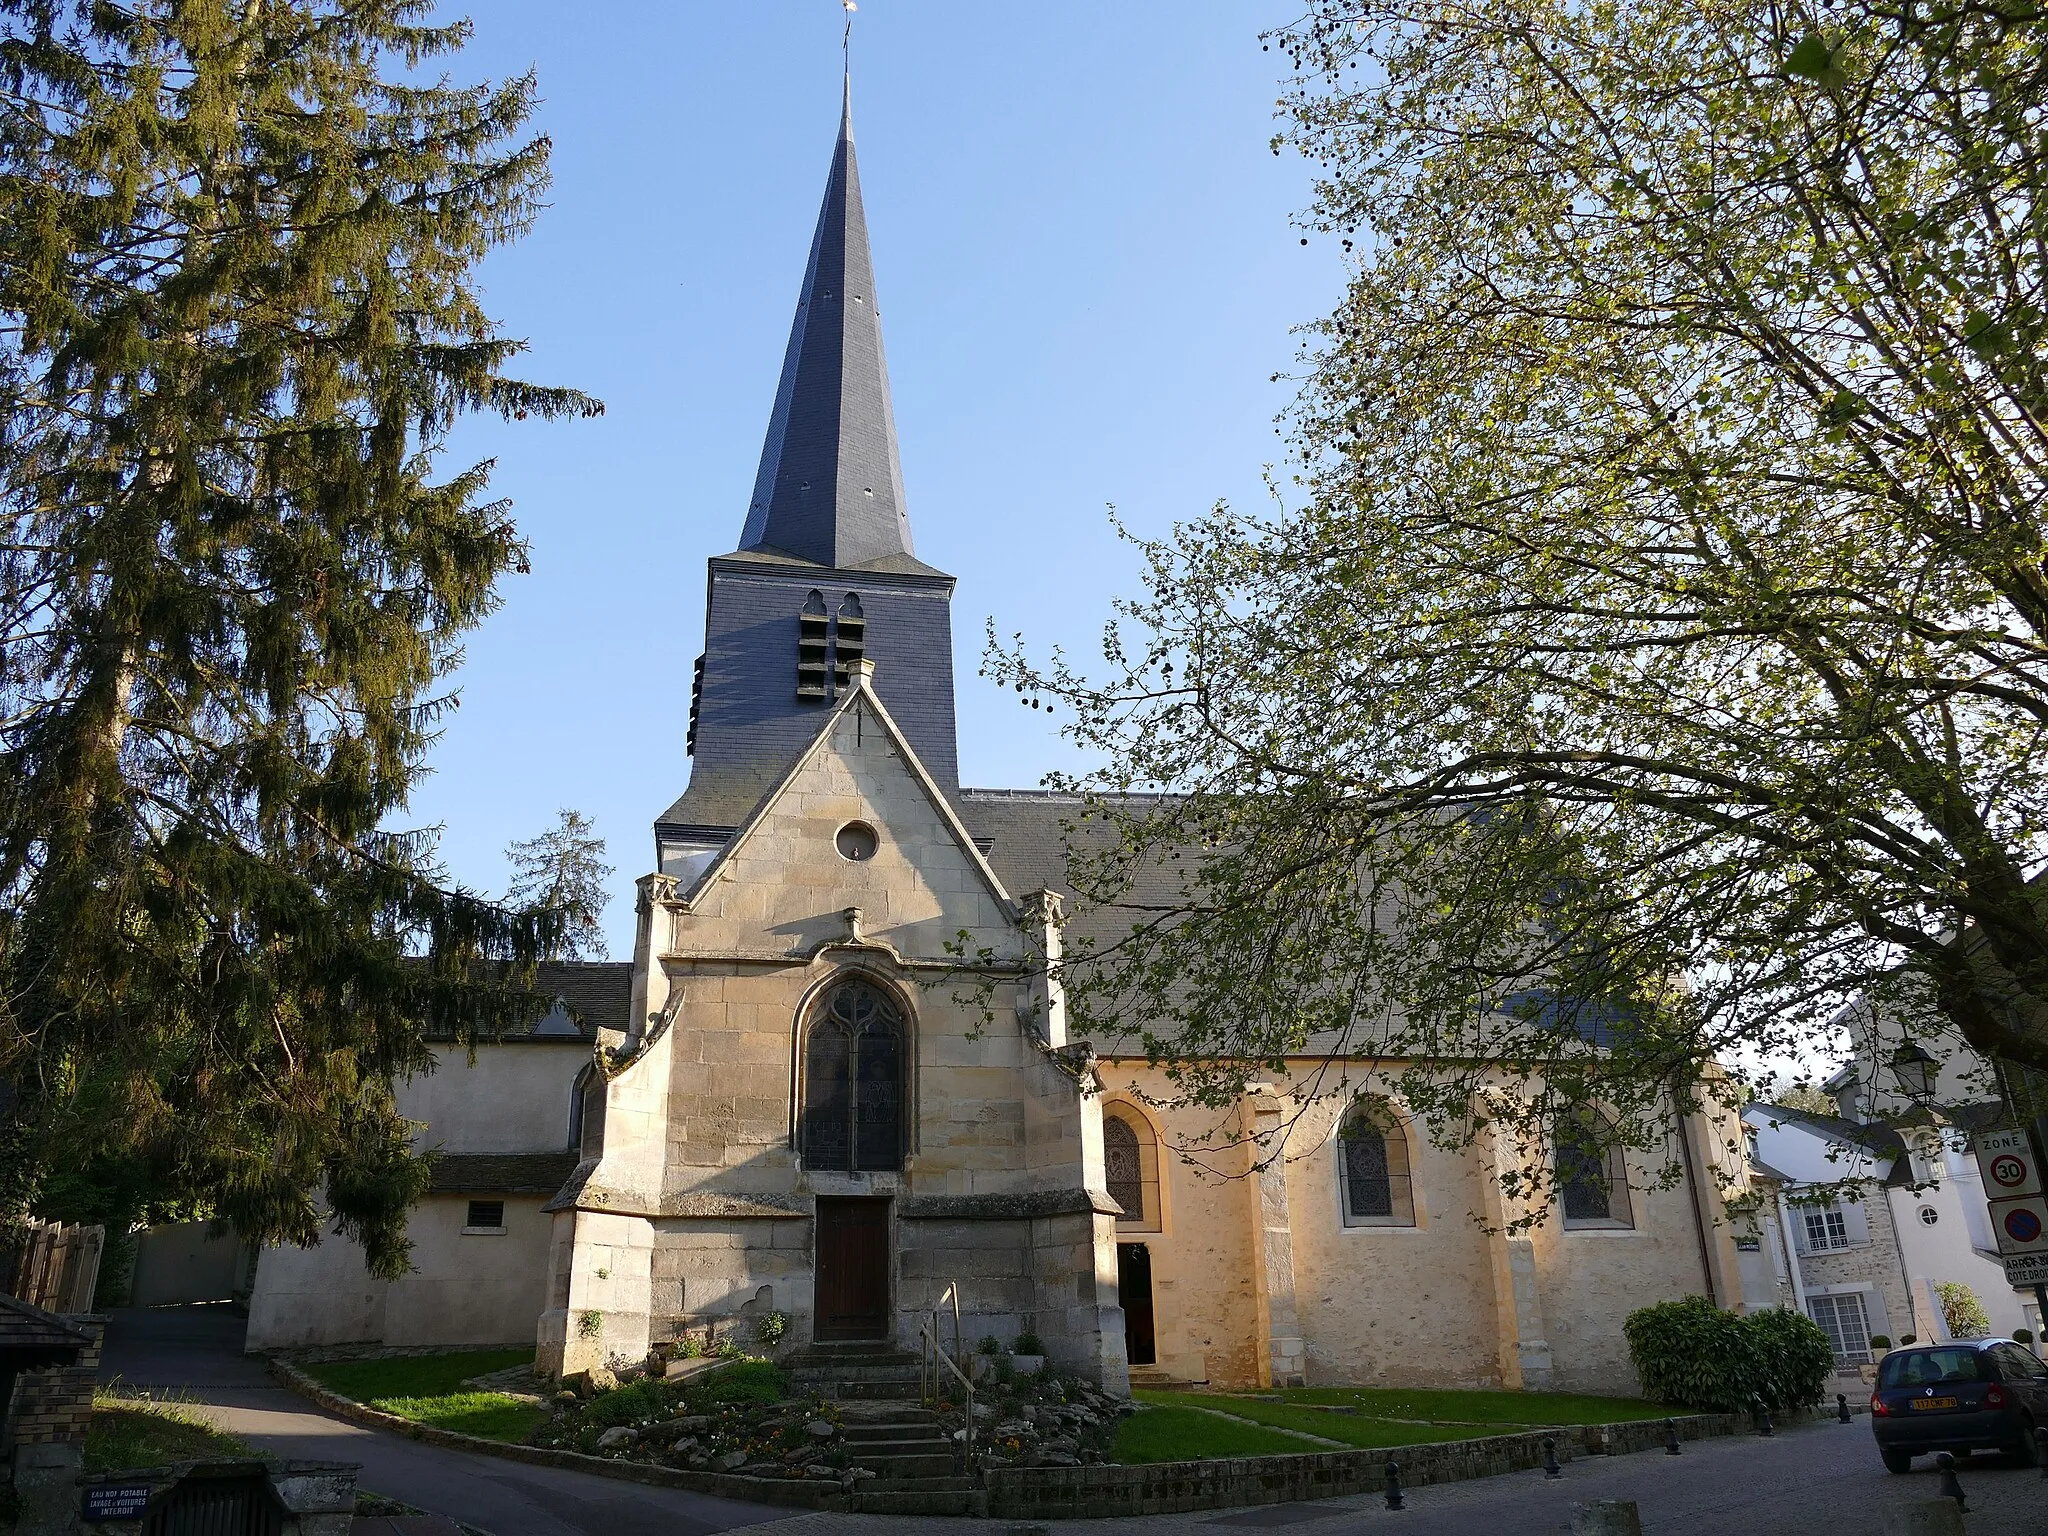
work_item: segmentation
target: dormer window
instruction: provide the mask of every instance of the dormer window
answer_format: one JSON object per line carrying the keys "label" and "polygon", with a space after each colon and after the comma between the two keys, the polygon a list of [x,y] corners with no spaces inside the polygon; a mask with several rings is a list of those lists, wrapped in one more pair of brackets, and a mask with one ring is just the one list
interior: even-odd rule
{"label": "dormer window", "polygon": [[796,696],[801,701],[823,701],[829,697],[827,685],[828,635],[829,618],[822,593],[813,589],[808,595],[799,620],[797,681]]}
{"label": "dormer window", "polygon": [[839,609],[834,645],[833,673],[837,688],[846,688],[850,683],[852,665],[865,656],[865,619],[858,594],[847,593]]}

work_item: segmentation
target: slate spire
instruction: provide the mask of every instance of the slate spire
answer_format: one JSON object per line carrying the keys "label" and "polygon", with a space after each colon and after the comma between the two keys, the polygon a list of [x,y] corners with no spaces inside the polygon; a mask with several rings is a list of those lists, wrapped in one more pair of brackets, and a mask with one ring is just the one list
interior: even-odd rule
{"label": "slate spire", "polygon": [[849,83],[844,97],[841,124],[740,548],[774,550],[828,567],[855,568],[913,553],[851,125]]}

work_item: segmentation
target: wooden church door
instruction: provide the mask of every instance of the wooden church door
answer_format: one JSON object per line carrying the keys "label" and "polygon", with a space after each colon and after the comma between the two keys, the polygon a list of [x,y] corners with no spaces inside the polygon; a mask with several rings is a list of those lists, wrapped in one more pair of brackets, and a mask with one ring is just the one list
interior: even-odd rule
{"label": "wooden church door", "polygon": [[820,1197],[817,1201],[815,1291],[815,1337],[820,1341],[881,1339],[889,1336],[890,1280],[889,1201],[885,1199]]}

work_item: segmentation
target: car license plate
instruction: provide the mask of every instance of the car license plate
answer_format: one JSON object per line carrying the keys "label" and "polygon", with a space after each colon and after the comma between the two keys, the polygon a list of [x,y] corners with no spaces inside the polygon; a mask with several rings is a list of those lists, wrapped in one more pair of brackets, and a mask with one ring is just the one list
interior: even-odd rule
{"label": "car license plate", "polygon": [[1955,1409],[1958,1405],[1958,1398],[1951,1396],[1944,1397],[1918,1398],[1912,1400],[1912,1408],[1917,1411],[1922,1410]]}

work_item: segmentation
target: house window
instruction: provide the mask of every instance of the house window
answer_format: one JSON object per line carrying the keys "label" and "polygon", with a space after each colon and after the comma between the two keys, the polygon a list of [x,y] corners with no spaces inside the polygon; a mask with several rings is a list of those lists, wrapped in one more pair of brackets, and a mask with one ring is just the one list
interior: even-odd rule
{"label": "house window", "polygon": [[1159,1208],[1156,1141],[1149,1126],[1129,1112],[1113,1108],[1105,1112],[1103,1123],[1106,1190],[1124,1211],[1116,1220],[1119,1227],[1144,1230],[1159,1230]]}
{"label": "house window", "polygon": [[467,1205],[465,1232],[502,1232],[504,1228],[504,1202],[500,1200],[470,1200]]}
{"label": "house window", "polygon": [[1802,1215],[1807,1251],[1816,1252],[1847,1248],[1850,1244],[1845,1213],[1838,1205],[1804,1210]]}
{"label": "house window", "polygon": [[1828,1337],[1838,1367],[1868,1364],[1871,1358],[1869,1344],[1870,1333],[1862,1293],[1846,1292],[1826,1295],[1810,1295],[1807,1302],[1809,1315]]}
{"label": "house window", "polygon": [[879,988],[860,980],[840,983],[827,994],[807,1035],[804,1059],[802,1154],[808,1169],[831,1172],[897,1171],[902,1167],[904,1144],[904,1076],[906,1028],[899,1010]]}
{"label": "house window", "polygon": [[1556,1178],[1565,1229],[1629,1229],[1634,1227],[1624,1154],[1614,1123],[1595,1111],[1578,1111],[1560,1117],[1556,1129]]}
{"label": "house window", "polygon": [[1345,1226],[1415,1226],[1412,1184],[1406,1137],[1390,1107],[1378,1100],[1360,1100],[1347,1112],[1337,1138],[1339,1180]]}

